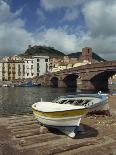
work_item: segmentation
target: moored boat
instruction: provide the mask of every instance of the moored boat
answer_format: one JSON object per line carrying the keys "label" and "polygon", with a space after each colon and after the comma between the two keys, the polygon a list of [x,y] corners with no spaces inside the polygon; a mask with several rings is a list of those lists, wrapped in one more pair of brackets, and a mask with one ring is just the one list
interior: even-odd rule
{"label": "moored boat", "polygon": [[20,87],[35,87],[40,86],[40,84],[34,83],[30,80],[30,81],[18,84],[17,86]]}
{"label": "moored boat", "polygon": [[56,128],[62,131],[67,134],[67,135],[71,137],[75,137],[76,133],[76,129],[79,127],[82,116],[86,114],[87,110],[84,106],[74,106],[69,104],[69,105],[55,103],[49,102],[38,102],[32,105],[33,112],[38,121],[45,125],[46,126]]}

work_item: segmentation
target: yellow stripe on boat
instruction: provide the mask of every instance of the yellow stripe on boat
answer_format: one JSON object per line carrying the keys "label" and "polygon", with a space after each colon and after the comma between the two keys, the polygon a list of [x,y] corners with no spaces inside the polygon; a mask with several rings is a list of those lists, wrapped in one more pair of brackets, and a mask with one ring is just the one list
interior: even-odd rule
{"label": "yellow stripe on boat", "polygon": [[68,117],[77,116],[84,115],[87,111],[87,109],[83,108],[85,109],[77,109],[64,111],[50,112],[43,112],[36,110],[33,108],[33,113],[39,116],[41,116],[53,118],[59,118]]}

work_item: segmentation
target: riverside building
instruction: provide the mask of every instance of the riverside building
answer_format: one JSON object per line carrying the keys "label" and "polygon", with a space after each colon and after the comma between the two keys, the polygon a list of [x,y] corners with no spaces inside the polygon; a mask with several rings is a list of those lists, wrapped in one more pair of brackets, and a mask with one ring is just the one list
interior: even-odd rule
{"label": "riverside building", "polygon": [[25,78],[33,78],[34,76],[34,59],[26,59],[24,60],[25,64],[24,67],[25,65]]}
{"label": "riverside building", "polygon": [[34,76],[39,76],[43,75],[48,72],[49,72],[49,56],[35,56],[33,57],[34,61]]}
{"label": "riverside building", "polygon": [[12,81],[18,79],[22,79],[24,78],[23,74],[24,75],[23,71],[23,67],[24,61],[14,60],[6,60],[8,61],[1,60],[0,63],[0,80],[3,81]]}
{"label": "riverside building", "polygon": [[13,60],[10,56],[10,58],[6,57],[0,60],[0,80],[3,81],[12,81],[21,79],[25,79],[32,78],[38,76],[43,75],[48,72],[49,72],[49,57],[47,56],[34,56],[33,58],[27,59],[21,59],[23,58],[19,59],[18,57],[18,60],[13,58]]}

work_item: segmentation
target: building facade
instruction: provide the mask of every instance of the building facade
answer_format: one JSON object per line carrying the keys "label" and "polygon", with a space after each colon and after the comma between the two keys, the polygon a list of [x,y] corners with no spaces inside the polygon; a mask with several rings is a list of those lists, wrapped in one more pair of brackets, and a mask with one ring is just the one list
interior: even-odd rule
{"label": "building facade", "polygon": [[92,48],[88,47],[84,47],[86,48],[82,48],[82,53],[81,58],[82,60],[86,60],[90,62],[92,61]]}
{"label": "building facade", "polygon": [[25,66],[24,64],[25,68],[25,78],[33,78],[34,76],[34,59],[26,59],[24,60],[25,64],[24,62]]}
{"label": "building facade", "polygon": [[18,79],[23,79],[24,77],[23,71],[23,67],[24,61],[12,60],[3,61],[5,60],[1,61],[0,62],[0,80],[5,81],[12,81]]}
{"label": "building facade", "polygon": [[45,74],[45,73],[49,72],[49,56],[35,56],[33,57],[34,63],[34,76],[40,76]]}
{"label": "building facade", "polygon": [[33,78],[33,77],[42,75],[48,72],[49,72],[49,57],[47,56],[35,56],[35,57],[28,59],[22,59],[24,60],[17,58],[19,59],[14,59],[14,56],[13,59],[9,58],[6,58],[6,57],[1,60],[0,61],[0,80],[3,81],[12,81],[22,79],[26,79]]}

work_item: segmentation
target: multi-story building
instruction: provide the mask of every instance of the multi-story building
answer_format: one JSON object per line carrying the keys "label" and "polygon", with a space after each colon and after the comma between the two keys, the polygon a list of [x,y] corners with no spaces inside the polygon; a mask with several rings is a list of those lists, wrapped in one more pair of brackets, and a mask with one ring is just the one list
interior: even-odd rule
{"label": "multi-story building", "polygon": [[33,57],[34,63],[34,76],[40,76],[45,74],[45,73],[49,72],[49,56],[35,56]]}
{"label": "multi-story building", "polygon": [[25,65],[25,78],[33,78],[34,76],[34,59],[32,58],[30,59],[26,59],[24,60],[25,64],[24,67]]}
{"label": "multi-story building", "polygon": [[24,79],[25,77],[25,63],[22,59],[22,61],[15,61],[15,79]]}
{"label": "multi-story building", "polygon": [[20,61],[16,60],[15,61],[13,60],[9,60],[5,61],[3,60],[1,61],[0,62],[0,80],[5,81],[11,81],[16,79],[20,79],[24,78],[23,69],[23,67],[24,61]]}
{"label": "multi-story building", "polygon": [[25,60],[20,59],[16,60],[18,59],[5,58],[0,61],[0,80],[5,81],[11,81],[19,79],[23,79],[32,78],[35,76],[39,76],[44,74],[48,72],[49,72],[49,57],[47,56],[35,56],[35,57],[28,59],[23,59]]}

